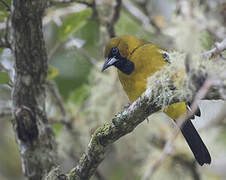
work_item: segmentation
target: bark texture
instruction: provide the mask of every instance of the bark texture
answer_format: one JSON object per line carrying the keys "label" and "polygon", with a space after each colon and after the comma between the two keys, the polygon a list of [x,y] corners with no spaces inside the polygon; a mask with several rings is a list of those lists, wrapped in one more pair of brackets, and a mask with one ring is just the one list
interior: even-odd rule
{"label": "bark texture", "polygon": [[45,109],[45,84],[48,65],[47,64],[47,57],[43,35],[42,30],[42,18],[46,5],[46,0],[12,0],[12,34],[13,44],[12,44],[15,60],[15,68],[14,87],[12,96],[13,102],[13,109],[14,117],[13,124],[22,160],[22,168],[25,175],[29,180],[41,180],[45,173],[46,173],[55,165],[56,157],[55,146],[56,146],[52,131],[47,119]]}

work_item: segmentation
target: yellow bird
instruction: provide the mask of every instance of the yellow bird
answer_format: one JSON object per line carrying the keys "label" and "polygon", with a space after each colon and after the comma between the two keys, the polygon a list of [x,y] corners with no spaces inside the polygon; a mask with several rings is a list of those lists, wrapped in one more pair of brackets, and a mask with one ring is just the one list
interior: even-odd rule
{"label": "yellow bird", "polygon": [[[111,66],[115,66],[118,70],[118,76],[124,90],[128,96],[129,100],[133,102],[146,90],[147,84],[147,78],[153,75],[155,72],[160,70],[161,68],[169,63],[169,58],[166,52],[165,53],[161,47],[144,40],[141,40],[133,36],[125,35],[113,38],[112,38],[107,45],[105,51],[105,56],[106,60],[102,68],[102,72],[106,69]],[[181,131],[194,155],[195,158],[200,165],[202,165],[206,163],[211,164],[211,158],[209,152],[195,128],[190,119],[182,125]],[[170,117],[175,120],[181,115],[187,112],[187,105],[183,102],[170,105],[164,112]]]}

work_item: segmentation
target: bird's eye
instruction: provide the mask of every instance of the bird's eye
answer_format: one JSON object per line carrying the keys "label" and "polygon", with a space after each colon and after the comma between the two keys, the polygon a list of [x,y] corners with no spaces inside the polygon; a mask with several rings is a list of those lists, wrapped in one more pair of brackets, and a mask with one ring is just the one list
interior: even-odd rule
{"label": "bird's eye", "polygon": [[119,48],[116,47],[112,48],[112,53],[113,55],[117,55],[118,53],[118,49]]}

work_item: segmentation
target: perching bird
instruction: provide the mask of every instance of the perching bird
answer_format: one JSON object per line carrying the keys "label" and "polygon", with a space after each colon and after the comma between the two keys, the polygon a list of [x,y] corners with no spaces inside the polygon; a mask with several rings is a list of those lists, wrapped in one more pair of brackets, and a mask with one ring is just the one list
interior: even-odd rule
{"label": "perching bird", "polygon": [[[118,69],[118,73],[119,79],[128,97],[131,102],[135,101],[146,89],[147,83],[147,78],[153,75],[155,72],[160,70],[161,68],[169,63],[169,59],[166,53],[164,53],[161,47],[144,40],[141,40],[133,36],[125,35],[113,38],[112,38],[106,47],[105,52],[106,61],[105,62],[102,69],[102,72],[110,66],[114,66]],[[192,120],[187,120],[180,129],[194,155],[195,158],[200,165],[202,165],[206,163],[211,164],[211,158],[209,152],[195,128],[191,121]],[[170,105],[164,112],[170,117],[175,120],[181,115],[187,112],[186,104],[183,102]]]}

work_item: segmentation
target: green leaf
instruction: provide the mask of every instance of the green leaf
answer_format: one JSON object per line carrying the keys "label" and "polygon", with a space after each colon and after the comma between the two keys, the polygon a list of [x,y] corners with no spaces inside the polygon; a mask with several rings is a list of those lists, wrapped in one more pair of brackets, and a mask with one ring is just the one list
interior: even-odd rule
{"label": "green leaf", "polygon": [[57,136],[58,136],[62,130],[63,126],[62,123],[54,123],[52,126],[53,131],[56,137]]}
{"label": "green leaf", "polygon": [[5,84],[9,83],[10,79],[8,73],[4,72],[0,72],[0,84]]}
{"label": "green leaf", "polygon": [[58,68],[57,70],[55,67],[51,66],[48,67],[47,76],[47,80],[50,80],[56,78],[59,74]]}
{"label": "green leaf", "polygon": [[91,11],[90,9],[86,9],[80,12],[75,13],[68,16],[63,20],[63,24],[62,25],[59,29],[59,35],[60,41],[65,41],[66,38],[70,35],[74,33],[86,24],[86,19],[90,17],[92,12]]}

